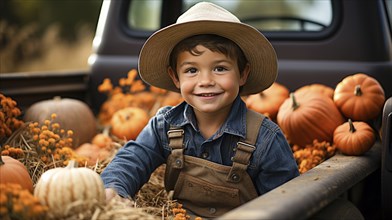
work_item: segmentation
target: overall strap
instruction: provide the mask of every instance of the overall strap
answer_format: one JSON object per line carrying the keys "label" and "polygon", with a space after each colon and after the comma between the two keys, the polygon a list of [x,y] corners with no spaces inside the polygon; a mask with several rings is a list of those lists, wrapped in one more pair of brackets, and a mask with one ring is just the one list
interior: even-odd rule
{"label": "overall strap", "polygon": [[246,116],[246,136],[245,140],[237,142],[236,151],[234,157],[232,158],[233,164],[229,173],[226,180],[229,182],[240,182],[242,174],[246,171],[248,166],[250,162],[250,158],[253,152],[256,148],[255,146],[261,125],[263,120],[264,120],[265,116],[252,110],[248,110]]}
{"label": "overall strap", "polygon": [[179,127],[175,127],[171,126],[168,132],[167,131],[169,142],[169,146],[172,150],[171,154],[172,154],[174,164],[172,164],[174,168],[181,169],[183,168],[183,150],[184,136],[184,132],[183,128]]}
{"label": "overall strap", "polygon": [[169,144],[169,146],[172,150],[167,160],[166,165],[164,181],[165,188],[168,192],[174,189],[174,187],[176,183],[181,170],[183,168],[184,164],[183,146],[184,140],[184,132],[183,128],[179,127],[170,126],[169,131],[167,132]]}

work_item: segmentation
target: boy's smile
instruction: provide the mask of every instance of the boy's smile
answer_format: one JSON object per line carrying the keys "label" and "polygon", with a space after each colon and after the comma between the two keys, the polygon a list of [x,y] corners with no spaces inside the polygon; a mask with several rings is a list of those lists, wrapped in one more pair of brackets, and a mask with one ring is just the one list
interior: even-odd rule
{"label": "boy's smile", "polygon": [[244,73],[240,75],[239,69],[236,59],[229,58],[225,54],[218,52],[214,52],[201,45],[197,45],[194,51],[197,51],[197,54],[188,52],[189,51],[180,52],[177,61],[177,75],[173,70],[169,68],[169,72],[172,79],[177,88],[179,88],[184,99],[194,108],[195,114],[212,113],[221,113],[226,114],[230,111],[231,105],[239,93],[239,87],[245,84],[249,70],[249,68],[245,68]]}

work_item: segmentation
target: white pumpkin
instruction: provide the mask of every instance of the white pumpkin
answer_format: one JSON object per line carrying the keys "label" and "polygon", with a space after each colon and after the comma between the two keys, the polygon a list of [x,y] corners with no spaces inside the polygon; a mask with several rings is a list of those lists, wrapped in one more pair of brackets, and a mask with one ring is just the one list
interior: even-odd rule
{"label": "white pumpkin", "polygon": [[105,191],[104,186],[99,174],[88,168],[83,167],[77,168],[76,162],[72,160],[69,163],[67,167],[63,167],[50,169],[43,173],[37,183],[33,194],[40,200],[41,204],[45,205],[49,207],[49,215],[53,218],[61,218],[66,216],[69,214],[75,214],[75,212],[81,212],[93,208],[94,205],[99,204],[104,204],[105,200]]}

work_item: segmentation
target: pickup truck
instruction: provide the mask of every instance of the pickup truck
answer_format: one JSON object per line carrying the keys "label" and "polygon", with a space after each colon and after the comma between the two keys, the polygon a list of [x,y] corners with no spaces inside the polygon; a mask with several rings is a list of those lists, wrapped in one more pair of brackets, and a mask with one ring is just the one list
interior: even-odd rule
{"label": "pickup truck", "polygon": [[[382,130],[382,136],[368,152],[361,156],[347,156],[337,154],[314,168],[281,186],[229,212],[218,219],[330,219],[341,218],[370,219],[392,219],[392,99],[392,69],[391,16],[392,2],[387,0],[357,1],[346,0],[282,1],[233,1],[214,1],[236,14],[242,21],[255,26],[270,40],[277,53],[279,70],[277,81],[293,91],[302,86],[317,83],[323,84],[334,88],[344,77],[359,72],[363,72],[376,79],[384,89],[386,100],[382,114],[373,122],[376,129]],[[106,97],[96,90],[106,77],[114,82],[125,75],[130,69],[137,68],[138,54],[144,42],[155,30],[175,22],[177,17],[197,1],[183,0],[148,0],[144,1],[126,0],[103,0],[93,45],[94,50],[88,60],[91,68],[87,71],[72,71],[17,73],[8,73],[0,74],[0,92],[16,100],[22,112],[36,102],[58,96],[78,99],[83,101],[97,114]]]}

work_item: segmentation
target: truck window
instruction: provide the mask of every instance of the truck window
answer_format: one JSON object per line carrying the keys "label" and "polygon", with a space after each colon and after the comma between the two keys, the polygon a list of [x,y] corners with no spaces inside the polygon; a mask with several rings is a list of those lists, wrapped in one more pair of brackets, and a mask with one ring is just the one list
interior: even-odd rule
{"label": "truck window", "polygon": [[154,31],[160,29],[160,20],[161,16],[162,0],[151,0],[141,1],[137,0],[135,1],[131,1],[129,8],[128,15],[128,24],[130,28],[134,30],[147,31]]}
{"label": "truck window", "polygon": [[[244,1],[240,0],[208,0],[225,8],[235,14],[242,22],[247,23],[263,31],[272,32],[320,32],[332,25],[333,11],[331,0],[298,0],[294,1],[284,0],[248,0]],[[151,0],[141,1],[135,0],[130,2],[128,17],[128,25],[131,30],[136,31],[153,31],[158,30],[161,26],[161,22],[162,0]],[[190,7],[201,0],[183,0],[181,13],[185,11]]]}

